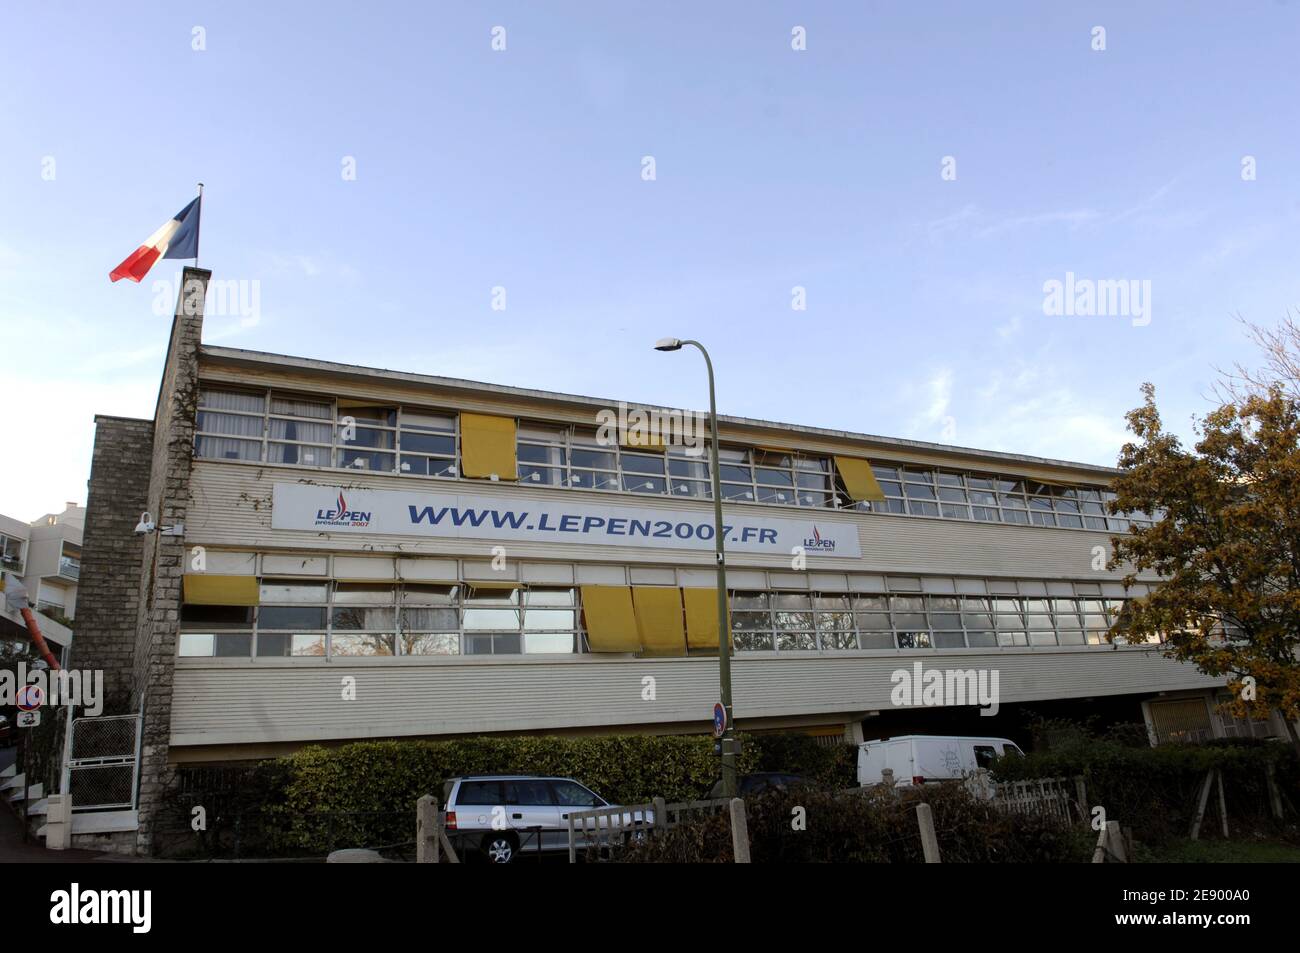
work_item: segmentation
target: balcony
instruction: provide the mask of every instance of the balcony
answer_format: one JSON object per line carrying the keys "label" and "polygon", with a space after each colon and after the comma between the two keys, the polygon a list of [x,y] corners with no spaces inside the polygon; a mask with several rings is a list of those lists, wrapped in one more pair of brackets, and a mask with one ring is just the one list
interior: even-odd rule
{"label": "balcony", "polygon": [[66,556],[62,556],[59,562],[58,575],[63,578],[75,581],[79,579],[80,567],[80,563],[79,559]]}

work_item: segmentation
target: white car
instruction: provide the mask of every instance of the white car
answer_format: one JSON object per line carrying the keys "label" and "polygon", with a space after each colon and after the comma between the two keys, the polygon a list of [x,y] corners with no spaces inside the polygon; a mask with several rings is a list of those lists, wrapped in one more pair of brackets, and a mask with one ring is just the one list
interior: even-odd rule
{"label": "white car", "polygon": [[987,769],[995,759],[1009,753],[1024,754],[1015,743],[1005,738],[969,736],[941,736],[910,735],[865,742],[859,746],[857,773],[859,785],[866,786],[881,784],[885,768],[892,769],[895,786],[905,787],[972,777],[981,769]]}
{"label": "white car", "polygon": [[[521,854],[567,851],[569,847],[568,822],[570,812],[610,807],[617,808],[577,781],[569,778],[519,775],[476,775],[449,779],[444,783],[443,796],[447,833],[457,846],[479,851],[492,863],[511,863]],[[616,826],[631,828],[634,821],[645,826],[654,824],[653,811],[617,814]],[[587,846],[579,833],[579,846]]]}

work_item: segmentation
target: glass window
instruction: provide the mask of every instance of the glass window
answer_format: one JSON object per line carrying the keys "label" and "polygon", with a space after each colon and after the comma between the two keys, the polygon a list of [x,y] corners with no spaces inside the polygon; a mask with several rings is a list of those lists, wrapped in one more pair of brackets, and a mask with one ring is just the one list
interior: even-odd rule
{"label": "glass window", "polygon": [[591,808],[604,806],[605,802],[592,792],[576,782],[564,780],[550,782],[555,795],[555,802],[562,807]]}

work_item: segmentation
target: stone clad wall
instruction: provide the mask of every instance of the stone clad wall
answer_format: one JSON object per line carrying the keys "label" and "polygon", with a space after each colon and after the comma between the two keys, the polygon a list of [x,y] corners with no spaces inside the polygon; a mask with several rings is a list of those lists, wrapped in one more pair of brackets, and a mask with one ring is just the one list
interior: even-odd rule
{"label": "stone clad wall", "polygon": [[96,430],[88,492],[80,581],[80,604],[70,656],[70,668],[105,671],[105,714],[127,714],[134,687],[134,660],[138,613],[138,574],[144,542],[133,530],[147,504],[152,455],[153,421],[96,415]]}

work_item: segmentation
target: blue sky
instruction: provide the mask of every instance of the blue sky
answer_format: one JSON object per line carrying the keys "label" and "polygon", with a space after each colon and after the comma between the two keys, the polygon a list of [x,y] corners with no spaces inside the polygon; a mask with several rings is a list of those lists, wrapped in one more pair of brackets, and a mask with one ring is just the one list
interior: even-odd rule
{"label": "blue sky", "polygon": [[[1141,381],[1154,381],[1168,422],[1187,433],[1222,365],[1256,357],[1232,315],[1272,324],[1300,301],[1300,133],[1295,102],[1299,3],[1032,4],[797,2],[715,3],[248,3],[26,4],[9,9],[0,38],[0,326],[8,399],[0,434],[10,459],[30,446],[34,465],[0,467],[0,511],[26,520],[85,496],[95,413],[151,416],[169,323],[153,311],[154,279],[170,279],[181,262],[162,261],[141,285],[108,282],[108,272],[206,182],[201,261],[218,278],[261,282],[259,315],[208,317],[206,342],[695,409],[707,401],[698,357],[650,350],[661,335],[696,336],[713,352],[723,413],[1112,464]],[[1139,327],[1127,316],[1045,315],[1043,283],[1066,276],[1151,282],[1150,323]],[[506,27],[506,51],[491,50],[491,30]],[[793,27],[806,28],[807,50],[791,50]],[[1242,181],[1242,157],[1254,156],[1258,178]],[[791,309],[793,287],[806,288],[807,310]],[[654,156],[656,180],[642,180],[642,156]],[[506,288],[506,310],[490,308],[495,286]],[[1106,50],[1092,50],[1093,27],[1105,27]],[[956,159],[956,179],[940,176],[945,155]],[[356,180],[341,175],[344,156],[356,158]],[[206,50],[193,50],[193,27],[205,29]]]}

